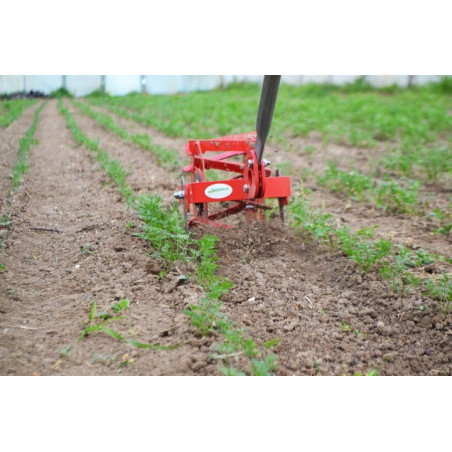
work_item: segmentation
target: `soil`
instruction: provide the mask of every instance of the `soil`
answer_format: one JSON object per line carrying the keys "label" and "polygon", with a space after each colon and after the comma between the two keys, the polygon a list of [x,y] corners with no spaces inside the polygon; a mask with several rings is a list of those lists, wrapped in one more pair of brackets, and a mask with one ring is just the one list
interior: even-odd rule
{"label": "soil", "polygon": [[[220,368],[210,354],[219,337],[200,337],[183,311],[186,306],[200,300],[202,289],[190,280],[181,283],[177,267],[162,279],[158,264],[147,255],[148,247],[144,241],[132,234],[138,230],[139,222],[85,148],[75,145],[54,100],[50,100],[42,112],[36,134],[39,144],[32,147],[29,170],[10,207],[12,223],[0,259],[8,269],[0,275],[0,375],[220,375]],[[346,257],[303,239],[274,219],[267,223],[249,223],[236,216],[232,230],[214,230],[219,236],[220,274],[228,277],[235,286],[224,298],[222,310],[259,344],[270,339],[280,339],[274,350],[278,357],[276,375],[342,375],[365,374],[374,368],[381,375],[452,375],[451,322],[437,313],[433,303],[416,290],[400,300],[374,271],[366,275]],[[178,185],[178,177],[157,166],[152,154],[111,134],[74,108],[69,107],[79,126],[89,138],[99,140],[101,147],[130,171],[130,183],[136,192],[159,193],[168,204]],[[394,230],[401,241],[409,239],[427,249],[449,252],[451,244],[444,236],[433,235],[421,224],[426,218],[411,219],[382,213],[358,204],[348,207],[345,200],[315,186],[314,201],[325,204],[336,217],[359,227],[367,222],[380,225],[382,235]],[[114,329],[137,341],[177,347],[171,350],[138,349],[104,334],[92,334],[79,342],[79,334],[88,324],[88,313],[93,300],[104,309],[123,298],[131,300],[125,319],[114,322]],[[32,110],[27,110],[22,117],[7,129],[0,131],[3,167],[11,166],[14,158],[3,153],[17,153],[15,138],[29,126]],[[137,228],[127,229],[131,222],[137,223]],[[273,150],[269,148],[269,159],[274,160]],[[181,143],[173,141],[175,148]]]}

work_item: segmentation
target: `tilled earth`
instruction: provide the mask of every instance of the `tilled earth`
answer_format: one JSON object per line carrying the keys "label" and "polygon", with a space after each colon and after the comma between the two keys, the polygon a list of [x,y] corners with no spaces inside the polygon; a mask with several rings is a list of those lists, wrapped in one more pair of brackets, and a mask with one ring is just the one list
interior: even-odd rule
{"label": "tilled earth", "polygon": [[[200,337],[183,311],[191,303],[196,303],[202,295],[201,287],[190,280],[181,284],[178,266],[164,278],[159,276],[160,268],[147,254],[148,245],[132,233],[139,231],[139,221],[86,149],[75,144],[55,101],[51,99],[42,112],[36,134],[39,144],[31,148],[29,171],[10,208],[11,222],[0,259],[8,269],[0,275],[0,374],[6,375],[220,375],[219,363],[210,356],[221,337]],[[258,344],[273,339],[280,339],[274,350],[278,357],[276,375],[351,375],[376,370],[381,375],[452,375],[451,317],[445,318],[437,313],[432,302],[416,290],[400,300],[391,290],[388,282],[381,280],[375,271],[365,275],[350,259],[302,239],[276,221],[251,224],[237,218],[233,230],[215,231],[219,236],[220,274],[228,277],[236,285],[224,298],[222,310]],[[178,185],[178,176],[158,167],[152,155],[106,131],[65,101],[82,131],[130,171],[129,181],[134,191],[158,193],[167,204]],[[446,237],[431,234],[423,219],[384,215],[365,206],[346,207],[347,201],[319,189],[314,194],[314,200],[325,203],[340,221],[349,222],[355,227],[384,222],[382,234],[391,233],[402,242],[409,240],[444,255],[450,251],[451,244]],[[93,300],[103,309],[123,298],[131,302],[124,319],[111,324],[115,330],[136,341],[177,347],[170,350],[143,350],[99,332],[78,341],[79,333],[88,325],[88,312]],[[0,131],[2,179],[13,164],[18,138],[31,124],[34,106],[8,128]],[[163,139],[168,147],[172,141],[147,129],[156,142]],[[334,147],[333,153],[347,152],[347,148]]]}

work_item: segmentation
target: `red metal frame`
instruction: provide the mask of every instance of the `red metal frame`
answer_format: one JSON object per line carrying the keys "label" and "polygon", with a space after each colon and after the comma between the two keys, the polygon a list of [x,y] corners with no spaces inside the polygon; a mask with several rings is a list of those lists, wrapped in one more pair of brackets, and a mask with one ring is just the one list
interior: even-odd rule
{"label": "red metal frame", "polygon": [[[258,164],[254,148],[256,132],[243,134],[228,136],[210,140],[190,140],[186,146],[186,152],[192,159],[192,163],[184,168],[184,173],[191,173],[191,183],[184,184],[183,191],[183,197],[179,196],[186,212],[193,211],[193,217],[188,223],[188,227],[197,224],[211,225],[217,227],[231,227],[215,221],[236,213],[245,210],[248,218],[264,218],[264,209],[270,209],[265,203],[265,198],[278,198],[280,211],[287,205],[290,194],[290,177],[272,177],[270,170],[265,168],[264,160]],[[235,174],[232,178],[224,180],[206,181],[206,173],[207,169],[216,170]],[[233,206],[224,209],[213,213],[209,213],[209,204],[220,202],[236,202]]]}

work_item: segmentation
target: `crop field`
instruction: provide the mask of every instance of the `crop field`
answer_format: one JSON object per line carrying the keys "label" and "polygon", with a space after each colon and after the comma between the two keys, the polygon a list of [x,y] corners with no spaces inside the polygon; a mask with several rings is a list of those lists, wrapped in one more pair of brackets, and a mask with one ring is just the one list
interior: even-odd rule
{"label": "crop field", "polygon": [[449,77],[424,87],[375,89],[360,80],[342,87],[327,85],[281,86],[265,156],[271,167],[291,177],[292,194],[287,210],[287,225],[281,225],[277,211],[262,221],[247,221],[239,214],[230,221],[232,229],[195,228],[186,234],[180,207],[174,199],[183,166],[189,163],[184,147],[188,139],[209,138],[254,131],[260,92],[258,84],[233,85],[225,89],[170,96],[135,94],[115,98],[97,92],[83,98],[0,101],[0,375],[452,375],[452,91]]}

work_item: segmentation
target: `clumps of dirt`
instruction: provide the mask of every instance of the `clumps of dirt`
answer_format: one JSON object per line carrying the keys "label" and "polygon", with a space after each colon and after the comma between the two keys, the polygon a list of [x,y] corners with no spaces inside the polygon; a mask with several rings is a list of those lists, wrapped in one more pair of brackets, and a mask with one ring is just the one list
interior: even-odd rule
{"label": "clumps of dirt", "polygon": [[[224,311],[241,326],[246,327],[257,343],[277,338],[281,341],[276,347],[279,365],[278,375],[343,375],[364,374],[375,371],[382,375],[450,375],[452,371],[452,353],[450,339],[450,322],[437,314],[433,304],[419,293],[411,293],[401,300],[391,290],[388,283],[381,281],[376,273],[364,274],[348,259],[340,253],[334,253],[302,239],[276,222],[248,224],[244,222],[237,228],[220,232],[221,239],[219,243],[222,273],[234,283],[235,287],[224,299]],[[419,306],[429,306],[424,311],[419,310]]]}

